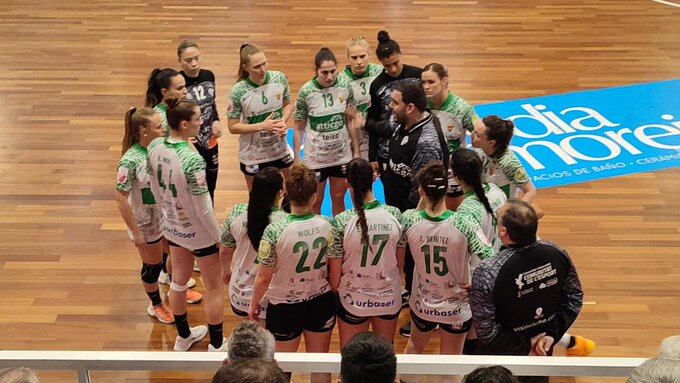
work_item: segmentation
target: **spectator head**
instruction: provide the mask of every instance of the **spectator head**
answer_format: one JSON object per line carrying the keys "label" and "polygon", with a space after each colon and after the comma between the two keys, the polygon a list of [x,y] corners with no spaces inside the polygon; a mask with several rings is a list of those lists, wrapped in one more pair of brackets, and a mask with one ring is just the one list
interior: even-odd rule
{"label": "spectator head", "polygon": [[257,359],[243,359],[224,365],[217,371],[212,380],[212,383],[286,383],[288,378],[275,361],[271,360]]}
{"label": "spectator head", "polygon": [[427,100],[422,86],[418,83],[401,81],[397,84],[391,94],[391,100],[389,106],[397,122],[403,125],[416,122],[422,118],[422,113],[427,109]]}
{"label": "spectator head", "polygon": [[392,344],[380,336],[369,332],[363,332],[354,336],[341,351],[341,360],[340,377],[342,383],[361,383],[365,382],[380,383],[394,383],[396,376],[396,357]]}
{"label": "spectator head", "polygon": [[0,383],[40,383],[35,373],[30,369],[22,367],[18,367],[20,368],[15,368],[0,370]]}
{"label": "spectator head", "polygon": [[463,383],[517,383],[517,379],[513,375],[511,371],[502,366],[490,366],[486,367],[479,367],[466,376]]}
{"label": "spectator head", "polygon": [[680,336],[672,336],[662,341],[660,352],[658,356],[646,361],[634,369],[626,383],[675,383],[680,381]]}
{"label": "spectator head", "polygon": [[256,322],[250,321],[243,321],[236,327],[227,342],[227,354],[230,362],[245,359],[258,359],[273,360],[275,351],[275,341],[273,335],[268,331],[260,326]]}
{"label": "spectator head", "polygon": [[514,244],[525,246],[534,243],[536,239],[538,220],[536,213],[533,207],[525,202],[515,198],[511,198],[507,202],[499,211],[498,230],[499,236],[503,244],[507,245]]}

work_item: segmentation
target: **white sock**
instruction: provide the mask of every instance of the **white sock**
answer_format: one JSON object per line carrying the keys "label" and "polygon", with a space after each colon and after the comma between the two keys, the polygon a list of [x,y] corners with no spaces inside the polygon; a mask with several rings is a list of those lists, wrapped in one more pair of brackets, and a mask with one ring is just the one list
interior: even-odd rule
{"label": "white sock", "polygon": [[571,339],[571,335],[569,333],[565,333],[561,339],[557,342],[557,345],[562,347],[566,349],[567,348],[569,344]]}

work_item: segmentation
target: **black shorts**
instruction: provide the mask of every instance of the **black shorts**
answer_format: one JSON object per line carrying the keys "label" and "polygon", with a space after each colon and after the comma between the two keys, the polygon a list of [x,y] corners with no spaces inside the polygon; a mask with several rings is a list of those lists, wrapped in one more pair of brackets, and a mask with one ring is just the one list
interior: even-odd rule
{"label": "black shorts", "polygon": [[148,240],[147,245],[150,245],[155,244],[159,242],[164,238],[162,234],[158,239],[151,241],[149,241]]}
{"label": "black shorts", "polygon": [[259,173],[259,171],[267,167],[274,167],[278,169],[285,169],[291,166],[293,162],[293,158],[291,154],[288,154],[284,157],[276,160],[254,165],[246,165],[240,162],[240,169],[242,173],[248,176],[254,176]]}
{"label": "black shorts", "polygon": [[471,328],[472,324],[472,318],[462,324],[460,327],[455,327],[450,324],[445,324],[428,321],[418,317],[413,312],[411,309],[410,314],[412,323],[417,327],[419,331],[424,332],[429,332],[434,330],[438,326],[443,330],[449,333],[454,334],[464,334],[468,332]]}
{"label": "black shorts", "polygon": [[347,164],[342,165],[338,165],[324,168],[316,169],[312,169],[315,173],[318,182],[325,182],[329,177],[338,178],[346,178],[346,170]]}
{"label": "black shorts", "polygon": [[269,303],[267,307],[267,312],[265,324],[265,328],[271,332],[277,341],[289,341],[298,338],[305,331],[321,333],[330,331],[334,328],[335,324],[336,307],[333,293],[330,291],[319,296],[304,302],[289,304],[284,303],[280,304],[273,304]]}
{"label": "black shorts", "polygon": [[[216,244],[203,248],[194,250],[186,249],[188,250],[196,257],[203,257],[208,256],[219,253],[219,249],[217,245]],[[178,247],[185,248],[169,240],[168,241],[168,245],[174,247]]]}
{"label": "black shorts", "polygon": [[[348,324],[353,325],[360,325],[365,323],[372,318],[371,316],[363,317],[354,315],[347,311],[343,306],[339,299],[336,299],[337,305],[337,314],[339,319]],[[390,315],[382,315],[377,317],[384,320],[393,320],[399,317],[400,310],[394,314]]]}
{"label": "black shorts", "polygon": [[246,312],[238,309],[232,304],[231,303],[231,308],[235,315],[236,315],[243,318],[248,317],[249,314]]}

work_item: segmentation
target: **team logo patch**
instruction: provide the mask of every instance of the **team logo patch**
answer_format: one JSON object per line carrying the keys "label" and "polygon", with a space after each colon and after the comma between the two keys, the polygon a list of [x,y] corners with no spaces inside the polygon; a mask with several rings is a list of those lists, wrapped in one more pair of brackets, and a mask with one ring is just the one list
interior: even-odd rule
{"label": "team logo patch", "polygon": [[259,247],[259,254],[261,254],[266,256],[270,253],[270,249],[271,247],[268,241],[261,241]]}
{"label": "team logo patch", "polygon": [[341,103],[342,103],[346,100],[345,99],[343,96],[339,96],[339,98],[338,98],[340,102]]}
{"label": "team logo patch", "polygon": [[449,132],[452,132],[454,128],[454,126],[452,125],[448,125],[447,129],[448,129]]}
{"label": "team logo patch", "polygon": [[275,95],[277,96],[276,97],[276,98],[278,102],[281,98],[281,93],[279,93]]}
{"label": "team logo patch", "polygon": [[117,183],[119,184],[123,184],[127,181],[129,169],[124,167],[120,167],[117,176]]}

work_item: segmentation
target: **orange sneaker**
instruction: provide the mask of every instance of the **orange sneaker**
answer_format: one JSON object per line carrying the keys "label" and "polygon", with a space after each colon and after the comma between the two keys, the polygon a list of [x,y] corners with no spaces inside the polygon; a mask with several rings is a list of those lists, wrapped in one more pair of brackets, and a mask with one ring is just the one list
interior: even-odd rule
{"label": "orange sneaker", "polygon": [[584,357],[590,355],[594,351],[597,346],[595,342],[591,340],[581,336],[573,335],[575,342],[574,346],[566,349],[566,356],[580,356]]}
{"label": "orange sneaker", "polygon": [[156,306],[152,306],[151,304],[147,307],[147,311],[148,315],[156,318],[159,322],[169,324],[174,323],[174,316],[172,313],[164,303],[159,304],[161,305]]}
{"label": "orange sneaker", "polygon": [[201,293],[191,290],[187,290],[186,295],[186,302],[189,304],[194,304],[199,303],[202,299],[203,297]]}

